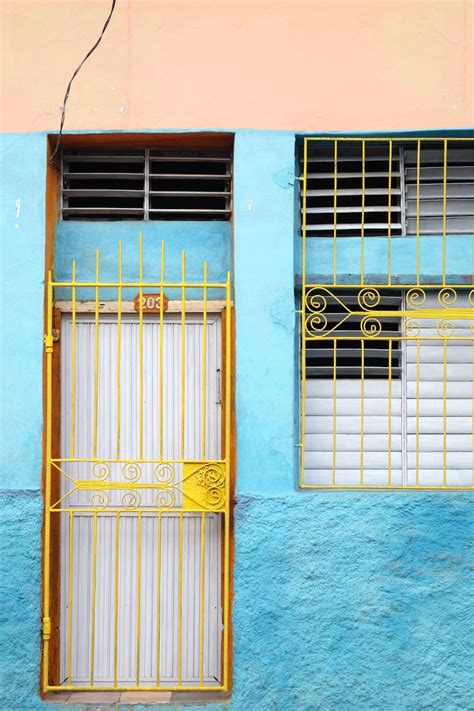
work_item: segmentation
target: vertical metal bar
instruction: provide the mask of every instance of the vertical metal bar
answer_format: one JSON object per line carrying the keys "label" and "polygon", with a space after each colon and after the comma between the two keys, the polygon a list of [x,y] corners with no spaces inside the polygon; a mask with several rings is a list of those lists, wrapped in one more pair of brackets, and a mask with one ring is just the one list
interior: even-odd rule
{"label": "vertical metal bar", "polygon": [[144,408],[144,403],[143,399],[144,393],[144,383],[143,385],[144,378],[143,347],[143,261],[142,238],[142,233],[140,230],[139,235],[139,321],[139,459],[143,460],[143,430]]}
{"label": "vertical metal bar", "polygon": [[224,525],[224,602],[223,658],[224,664],[223,685],[226,690],[229,686],[229,641],[230,591],[230,504],[231,490],[230,486],[231,472],[231,413],[232,379],[231,372],[232,362],[232,347],[233,349],[231,326],[231,286],[230,273],[228,271],[226,289],[226,322],[225,383],[225,459],[226,481],[225,489],[226,495],[225,502]]}
{"label": "vertical metal bar", "polygon": [[334,210],[333,219],[333,284],[337,285],[337,190],[338,168],[338,142],[336,138],[334,141],[334,184],[333,207]]}
{"label": "vertical metal bar", "polygon": [[71,338],[71,358],[72,362],[71,383],[71,423],[70,446],[70,457],[75,458],[75,434],[76,412],[76,393],[77,389],[76,380],[76,288],[75,284],[76,280],[76,261],[72,260],[72,322],[71,327],[72,331]]}
{"label": "vertical metal bar", "polygon": [[145,148],[144,173],[144,219],[149,221],[149,213],[150,191],[150,150]]}
{"label": "vertical metal bar", "polygon": [[416,404],[415,402],[416,411],[415,415],[416,419],[416,485],[417,488],[419,485],[419,427],[420,423],[419,402],[420,371],[420,339],[417,339],[416,344]]}
{"label": "vertical metal bar", "polygon": [[392,414],[392,341],[389,339],[388,354],[388,443],[388,486],[392,487]]}
{"label": "vertical metal bar", "polygon": [[182,660],[182,650],[183,636],[182,632],[183,622],[183,512],[179,511],[179,539],[178,562],[178,627],[177,634],[178,638],[177,643],[178,647],[177,652],[177,682],[178,688],[182,686],[183,667]]}
{"label": "vertical metal bar", "polygon": [[97,458],[98,419],[99,393],[99,285],[99,264],[100,258],[99,249],[96,252],[96,276],[95,299],[95,360],[94,383],[94,402],[93,425],[93,459]]}
{"label": "vertical metal bar", "polygon": [[472,454],[472,484],[474,488],[474,343],[473,341],[471,351],[472,349],[472,373],[471,377],[472,383],[472,423],[471,427],[472,433],[472,444],[471,448]]}
{"label": "vertical metal bar", "polygon": [[336,435],[337,397],[337,341],[334,337],[333,344],[333,420],[332,465],[332,485],[335,486],[336,482],[336,458],[337,444]]}
{"label": "vertical metal bar", "polygon": [[400,202],[400,214],[401,232],[401,236],[407,236],[407,226],[406,203],[406,185],[405,162],[405,150],[401,145],[398,149],[399,171],[399,186],[401,199]]}
{"label": "vertical metal bar", "polygon": [[391,220],[392,198],[392,168],[393,150],[392,139],[389,139],[389,166],[388,173],[389,171],[388,184],[388,221],[387,244],[387,258],[388,280],[388,285],[391,285],[392,254],[391,253]]}
{"label": "vertical metal bar", "polygon": [[119,589],[119,561],[120,539],[120,511],[116,511],[115,545],[114,578],[114,647],[113,651],[114,665],[114,687],[116,687],[118,683],[118,637]]}
{"label": "vertical metal bar", "polygon": [[360,426],[360,486],[363,486],[364,482],[364,420],[365,398],[364,376],[365,358],[365,344],[364,340],[361,340],[361,389]]}
{"label": "vertical metal bar", "polygon": [[204,687],[204,637],[205,629],[204,625],[205,621],[205,543],[206,516],[205,511],[201,511],[201,550],[200,573],[200,624],[199,647],[199,683],[200,687]]}
{"label": "vertical metal bar", "polygon": [[445,337],[443,340],[443,488],[445,488],[447,483],[447,435],[446,431],[447,423],[447,340]]}
{"label": "vertical metal bar", "polygon": [[[416,179],[416,284],[420,285],[420,184],[421,162],[421,141],[417,140],[417,156]],[[402,194],[402,200],[404,200],[404,196]]]}
{"label": "vertical metal bar", "polygon": [[307,206],[307,165],[308,139],[304,138],[303,168],[303,204],[302,227],[302,285],[301,308],[301,331],[300,335],[301,341],[301,392],[300,415],[300,469],[299,474],[300,486],[304,484],[305,446],[304,448],[305,430],[306,396],[306,333],[305,329],[306,315],[306,249],[307,227],[307,218],[306,214]]}
{"label": "vertical metal bar", "polygon": [[94,673],[95,651],[95,630],[96,598],[97,568],[97,512],[94,510],[93,517],[93,530],[92,575],[91,604],[91,621],[90,644],[90,686],[94,688]]}
{"label": "vertical metal bar", "polygon": [[49,658],[50,626],[49,608],[50,604],[50,559],[51,555],[50,546],[51,489],[52,413],[52,360],[53,352],[52,319],[53,297],[52,274],[49,270],[47,285],[47,302],[45,348],[46,366],[46,447],[45,456],[46,460],[45,483],[45,516],[44,539],[44,586],[43,609],[43,691],[48,688]]}
{"label": "vertical metal bar", "polygon": [[142,524],[142,513],[140,510],[137,516],[137,588],[136,593],[137,597],[136,620],[136,686],[139,686],[140,674],[140,639],[141,617],[141,546]]}
{"label": "vertical metal bar", "polygon": [[182,269],[182,282],[181,325],[181,410],[180,449],[180,456],[183,461],[185,457],[185,405],[186,369],[186,342],[185,338],[186,320],[186,289],[184,285],[185,283],[185,254],[183,250],[181,257]]}
{"label": "vertical metal bar", "polygon": [[364,138],[361,142],[362,144],[362,192],[361,215],[361,233],[360,256],[361,285],[364,285],[365,271],[365,247],[364,243],[365,223],[365,184],[366,180],[365,173],[366,149],[366,143]]}
{"label": "vertical metal bar", "polygon": [[443,143],[444,144],[443,161],[443,204],[442,227],[442,282],[444,286],[446,283],[446,270],[447,266],[446,262],[447,258],[446,251],[447,247],[446,240],[446,229],[447,217],[446,213],[447,207],[447,165],[448,143],[446,138]]}
{"label": "vertical metal bar", "polygon": [[121,341],[122,299],[122,241],[119,239],[118,246],[118,282],[119,280],[118,293],[117,320],[116,373],[116,458],[120,459],[121,419]]}
{"label": "vertical metal bar", "polygon": [[156,686],[160,686],[160,669],[161,647],[161,558],[162,536],[162,512],[158,510],[157,523],[157,577],[156,620]]}
{"label": "vertical metal bar", "polygon": [[206,438],[207,434],[206,427],[206,423],[207,411],[206,413],[207,395],[206,391],[207,383],[207,299],[207,260],[204,263],[204,272],[203,303],[203,330],[202,353],[202,383],[201,406],[201,416],[202,422],[201,429],[202,437],[201,454],[202,460],[206,460]]}
{"label": "vertical metal bar", "polygon": [[159,404],[160,408],[159,423],[159,456],[160,460],[163,460],[163,355],[164,351],[163,340],[164,304],[163,301],[164,295],[163,291],[164,275],[164,269],[165,247],[164,241],[162,239],[161,248],[161,273],[160,296],[160,309],[159,332]]}
{"label": "vertical metal bar", "polygon": [[73,512],[69,511],[69,541],[68,554],[69,558],[68,563],[68,605],[67,638],[67,686],[70,688],[72,684],[72,632],[73,588]]}

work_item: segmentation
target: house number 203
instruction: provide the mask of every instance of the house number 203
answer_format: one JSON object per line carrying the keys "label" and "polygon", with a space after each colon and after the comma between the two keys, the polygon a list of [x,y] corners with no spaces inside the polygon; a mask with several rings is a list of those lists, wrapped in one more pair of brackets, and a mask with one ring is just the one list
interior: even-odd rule
{"label": "house number 203", "polygon": [[[160,313],[161,309],[161,294],[143,294],[141,297],[141,310],[145,313]],[[134,307],[136,312],[140,312],[140,295],[137,295],[134,300]],[[163,311],[166,311],[168,307],[168,298],[163,295]]]}

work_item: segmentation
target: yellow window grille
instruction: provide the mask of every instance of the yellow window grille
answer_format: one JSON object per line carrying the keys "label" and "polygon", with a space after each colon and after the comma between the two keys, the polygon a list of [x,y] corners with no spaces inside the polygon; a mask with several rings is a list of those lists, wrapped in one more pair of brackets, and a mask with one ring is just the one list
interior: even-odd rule
{"label": "yellow window grille", "polygon": [[[305,138],[302,155],[301,200],[302,230],[300,481],[301,488],[448,489],[469,489],[474,487],[473,437],[474,399],[474,296],[472,275],[474,239],[474,138],[320,138]],[[462,253],[463,275],[451,266]]]}

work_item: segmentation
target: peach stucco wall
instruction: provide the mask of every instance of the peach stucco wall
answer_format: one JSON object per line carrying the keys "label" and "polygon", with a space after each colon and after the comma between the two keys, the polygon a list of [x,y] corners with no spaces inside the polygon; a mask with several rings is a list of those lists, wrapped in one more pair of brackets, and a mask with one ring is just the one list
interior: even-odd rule
{"label": "peach stucco wall", "polygon": [[[116,12],[102,44],[81,71],[74,84],[68,106],[65,129],[242,128],[265,128],[319,131],[473,126],[473,32],[474,0],[117,0]],[[2,131],[57,130],[64,89],[72,72],[96,38],[109,9],[111,0],[2,0]]]}

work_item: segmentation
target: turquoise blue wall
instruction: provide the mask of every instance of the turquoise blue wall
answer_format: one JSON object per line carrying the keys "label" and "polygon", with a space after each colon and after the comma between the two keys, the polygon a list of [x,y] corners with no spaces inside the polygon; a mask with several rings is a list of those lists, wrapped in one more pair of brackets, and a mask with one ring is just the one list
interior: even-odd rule
{"label": "turquoise blue wall", "polygon": [[[234,693],[228,707],[236,711],[354,711],[423,711],[464,711],[474,704],[471,692],[474,631],[470,611],[474,564],[471,545],[474,528],[472,496],[451,492],[301,492],[295,487],[296,399],[294,268],[294,136],[289,133],[238,131],[235,144],[235,201],[234,262],[237,346],[236,403],[238,448],[234,620]],[[2,404],[2,492],[0,506],[2,644],[0,666],[3,679],[0,709],[27,711],[49,707],[38,699],[38,674],[40,647],[40,604],[41,476],[44,213],[46,135],[3,136],[2,161],[4,188],[1,219],[4,274],[2,280],[2,372],[7,389]],[[170,268],[176,269],[180,239],[188,250],[190,269],[203,242],[209,259],[223,275],[231,260],[229,226],[198,234],[193,227],[168,226],[125,223],[107,226],[101,237],[105,268],[113,274],[116,239],[123,238],[131,248],[139,228],[143,229],[146,251],[155,247],[166,230]],[[97,236],[80,224],[60,225],[55,268],[66,271],[72,255],[89,271],[93,265],[85,251],[97,247]],[[17,216],[16,198],[22,200]]]}
{"label": "turquoise blue wall", "polygon": [[[136,222],[132,221],[114,222],[96,222],[60,221],[57,227],[54,272],[57,281],[71,279],[71,261],[76,258],[77,281],[94,279],[96,249],[100,250],[100,281],[116,281],[118,277],[118,241],[122,240],[123,279],[130,281],[139,281],[139,248],[138,233],[142,231],[144,270],[144,281],[160,281],[161,263],[161,242],[165,240],[165,281],[181,282],[181,251],[186,251],[186,281],[203,281],[204,260],[208,261],[208,281],[221,284],[227,280],[227,272],[232,269],[232,244],[231,223],[227,221],[203,222]],[[77,298],[94,299],[94,289],[80,289]],[[101,299],[114,299],[118,296],[113,289],[102,289]],[[133,298],[137,291],[124,289],[123,298]],[[58,289],[58,298],[71,298],[65,289]],[[166,293],[171,298],[181,298],[181,294],[167,289]],[[189,290],[188,298],[202,298],[202,294]],[[222,298],[217,293],[213,291],[212,298]]]}

